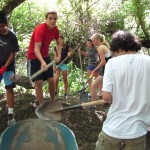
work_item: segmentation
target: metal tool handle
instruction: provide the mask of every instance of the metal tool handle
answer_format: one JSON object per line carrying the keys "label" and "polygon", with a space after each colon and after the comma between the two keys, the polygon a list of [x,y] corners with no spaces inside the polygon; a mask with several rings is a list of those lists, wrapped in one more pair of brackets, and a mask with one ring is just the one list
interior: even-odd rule
{"label": "metal tool handle", "polygon": [[[38,76],[39,75],[43,73],[44,72],[46,71],[44,69],[40,69],[40,70],[33,74],[30,78],[32,80]],[[53,61],[47,65],[48,68],[52,66],[55,62],[56,61]]]}

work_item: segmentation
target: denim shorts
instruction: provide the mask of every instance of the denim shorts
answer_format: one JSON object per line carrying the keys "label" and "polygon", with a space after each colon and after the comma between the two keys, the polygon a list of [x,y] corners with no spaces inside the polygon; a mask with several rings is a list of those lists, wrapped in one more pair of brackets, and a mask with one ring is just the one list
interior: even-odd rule
{"label": "denim shorts", "polygon": [[9,79],[14,73],[14,71],[7,71],[1,76],[0,77],[0,84],[3,78],[4,80],[5,88],[12,88],[16,87],[14,82]]}
{"label": "denim shorts", "polygon": [[[68,70],[68,67],[67,64],[64,64],[65,63],[61,64],[60,66],[59,65],[56,65],[56,68],[58,67],[58,68],[60,68],[61,71],[65,71]],[[59,66],[59,67],[58,66]]]}
{"label": "denim shorts", "polygon": [[96,66],[89,65],[88,67],[88,71],[89,70],[93,71],[96,67]]}

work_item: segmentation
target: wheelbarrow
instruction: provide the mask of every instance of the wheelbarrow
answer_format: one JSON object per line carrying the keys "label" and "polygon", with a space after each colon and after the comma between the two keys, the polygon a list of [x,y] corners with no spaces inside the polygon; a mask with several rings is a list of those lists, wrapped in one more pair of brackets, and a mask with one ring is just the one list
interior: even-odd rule
{"label": "wheelbarrow", "polygon": [[0,140],[0,150],[78,150],[77,142],[73,133],[68,127],[58,122],[45,120],[39,119],[29,119],[27,120],[21,121],[7,128],[2,134]]}

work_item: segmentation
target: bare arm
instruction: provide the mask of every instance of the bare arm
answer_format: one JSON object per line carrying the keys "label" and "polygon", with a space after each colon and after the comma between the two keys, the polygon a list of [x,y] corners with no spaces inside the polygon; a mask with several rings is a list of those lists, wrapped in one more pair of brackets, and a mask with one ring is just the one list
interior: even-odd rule
{"label": "bare arm", "polygon": [[99,72],[100,68],[103,68],[101,67],[105,66],[106,63],[104,49],[103,51],[103,47],[99,46],[97,50],[100,58],[100,62],[98,66],[93,70],[92,74],[95,74],[95,72]]}
{"label": "bare arm", "polygon": [[35,42],[35,44],[34,51],[37,58],[40,62],[41,64],[41,69],[47,70],[47,65],[43,58],[42,57],[40,50],[41,46],[42,43],[40,42]]}
{"label": "bare arm", "polygon": [[61,58],[61,46],[59,40],[60,39],[56,40],[56,50],[58,55],[56,56],[55,56],[54,60],[56,61],[54,62],[58,62],[56,63],[60,62]]}
{"label": "bare arm", "polygon": [[80,54],[86,57],[88,57],[88,56],[87,52],[82,51],[79,47],[78,52],[82,53]]}
{"label": "bare arm", "polygon": [[68,53],[68,57],[71,57],[72,53],[72,48],[69,47]]}
{"label": "bare arm", "polygon": [[103,100],[106,101],[106,102],[111,104],[112,102],[112,94],[109,92],[103,91],[102,96]]}

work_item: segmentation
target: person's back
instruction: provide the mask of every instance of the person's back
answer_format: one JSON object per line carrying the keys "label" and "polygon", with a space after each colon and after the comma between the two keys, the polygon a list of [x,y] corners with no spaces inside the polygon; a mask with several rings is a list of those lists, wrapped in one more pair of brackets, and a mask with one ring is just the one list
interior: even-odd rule
{"label": "person's back", "polygon": [[[99,138],[96,144],[96,149],[99,150],[103,147],[103,150],[107,150],[111,149],[116,150],[120,149],[127,150],[145,150],[145,145],[146,133],[148,132],[148,128],[150,124],[150,82],[149,78],[150,74],[150,57],[145,55],[138,54],[137,52],[141,49],[141,45],[140,41],[137,36],[133,34],[126,31],[118,31],[113,34],[112,40],[110,45],[110,49],[112,53],[116,56],[108,61],[105,67],[105,71],[103,81],[103,86],[102,90],[103,92],[102,96],[105,101],[111,104],[107,117],[103,125],[102,131],[99,135]],[[101,144],[102,140],[104,143],[103,145]]]}
{"label": "person's back", "polygon": [[[148,56],[143,55],[139,54],[126,54],[128,55],[123,55],[113,58],[108,62],[107,67],[111,67],[111,71],[113,71],[109,74],[113,74],[113,93],[112,91],[113,98],[113,102],[111,106],[108,114],[107,119],[104,123],[103,130],[106,133],[116,138],[120,138],[124,139],[131,138],[135,138],[143,135],[147,133],[148,124],[150,124],[150,104],[149,100],[150,96],[150,82],[149,78],[150,74],[150,57]],[[103,90],[105,90],[104,87]]]}

